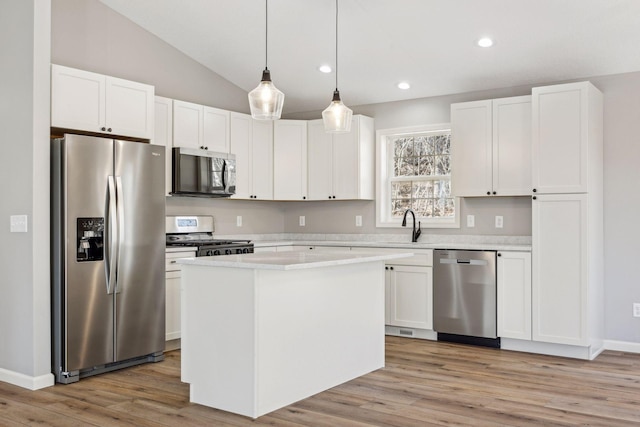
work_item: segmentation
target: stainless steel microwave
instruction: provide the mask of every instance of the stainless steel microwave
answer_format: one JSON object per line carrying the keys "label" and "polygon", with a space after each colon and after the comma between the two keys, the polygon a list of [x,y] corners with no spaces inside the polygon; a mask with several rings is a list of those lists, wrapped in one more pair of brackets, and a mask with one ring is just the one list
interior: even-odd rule
{"label": "stainless steel microwave", "polygon": [[181,147],[174,147],[172,154],[172,194],[178,196],[215,197],[228,197],[235,194],[236,182],[236,163],[234,154],[213,152],[199,149],[193,149]]}

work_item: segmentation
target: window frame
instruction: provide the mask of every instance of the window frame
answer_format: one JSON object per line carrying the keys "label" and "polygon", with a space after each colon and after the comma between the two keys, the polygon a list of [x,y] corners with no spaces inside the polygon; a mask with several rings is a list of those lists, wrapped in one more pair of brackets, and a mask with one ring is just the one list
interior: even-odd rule
{"label": "window frame", "polygon": [[[392,228],[401,227],[402,218],[395,218],[391,216],[391,180],[393,168],[393,148],[390,143],[392,139],[406,135],[444,131],[451,131],[450,123],[434,124],[376,130],[376,227],[383,228]],[[460,228],[460,197],[454,197],[455,209],[455,216],[451,218],[438,218],[416,217],[416,221],[420,221],[422,226],[426,228]],[[452,175],[456,172],[452,164]]]}

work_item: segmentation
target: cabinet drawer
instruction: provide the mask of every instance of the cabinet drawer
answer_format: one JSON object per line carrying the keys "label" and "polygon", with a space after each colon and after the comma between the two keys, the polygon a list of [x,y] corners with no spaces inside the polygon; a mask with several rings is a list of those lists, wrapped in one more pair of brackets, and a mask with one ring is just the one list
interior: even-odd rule
{"label": "cabinet drawer", "polygon": [[179,270],[176,270],[172,271],[166,271],[165,274],[165,279],[177,279],[181,278],[181,271]]}
{"label": "cabinet drawer", "polygon": [[394,248],[382,248],[360,247],[352,247],[351,250],[355,252],[376,253],[405,253],[410,252],[415,254],[410,257],[391,260],[388,261],[389,264],[400,265],[431,266],[433,265],[433,250],[431,249]]}
{"label": "cabinet drawer", "polygon": [[184,258],[195,257],[196,251],[182,251],[180,252],[166,252],[165,261],[165,271],[173,271],[180,270],[180,265],[176,261],[180,258]]}

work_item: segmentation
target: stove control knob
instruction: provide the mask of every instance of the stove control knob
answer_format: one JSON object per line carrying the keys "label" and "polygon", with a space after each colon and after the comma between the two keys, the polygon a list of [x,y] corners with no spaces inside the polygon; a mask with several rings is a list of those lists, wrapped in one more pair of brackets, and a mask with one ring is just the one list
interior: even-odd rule
{"label": "stove control knob", "polygon": [[225,249],[225,254],[232,254],[232,250],[230,249]]}
{"label": "stove control knob", "polygon": [[220,250],[213,250],[213,255],[221,255]]}

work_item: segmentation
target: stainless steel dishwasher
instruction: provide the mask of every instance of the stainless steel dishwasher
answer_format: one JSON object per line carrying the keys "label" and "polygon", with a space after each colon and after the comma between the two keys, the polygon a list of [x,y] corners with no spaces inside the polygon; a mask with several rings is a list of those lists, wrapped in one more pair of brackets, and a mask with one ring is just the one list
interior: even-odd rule
{"label": "stainless steel dishwasher", "polygon": [[500,346],[497,330],[496,251],[450,250],[435,249],[434,253],[433,274],[433,326],[438,335],[438,340],[450,341],[495,347]]}

